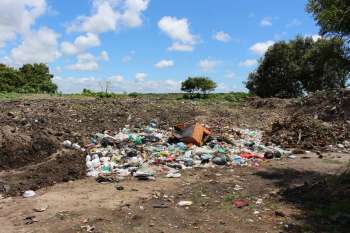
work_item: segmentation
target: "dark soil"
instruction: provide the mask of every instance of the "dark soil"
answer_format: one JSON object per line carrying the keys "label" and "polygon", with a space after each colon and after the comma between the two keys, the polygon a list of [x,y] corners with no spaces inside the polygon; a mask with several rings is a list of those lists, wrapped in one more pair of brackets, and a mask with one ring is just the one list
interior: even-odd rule
{"label": "dark soil", "polygon": [[38,189],[53,185],[60,182],[67,182],[73,180],[84,178],[86,175],[84,157],[82,153],[68,150],[63,150],[45,159],[43,159],[35,165],[27,166],[19,170],[3,172],[0,178],[0,192],[10,196],[19,195],[28,190],[38,190]]}
{"label": "dark soil", "polygon": [[18,130],[18,128],[9,126],[4,126],[0,131],[0,169],[4,169],[19,168],[32,163],[36,163],[40,162],[55,152],[59,146],[60,142],[53,136],[44,130],[41,131],[37,130],[30,132],[23,132],[23,130]]}
{"label": "dark soil", "polygon": [[298,115],[293,115],[290,117],[276,122],[272,124],[271,130],[267,131],[265,135],[267,141],[286,147],[293,148],[301,148],[307,150],[313,150],[326,149],[330,145],[336,145],[350,139],[350,125],[346,123],[336,122],[329,123],[306,116]]}
{"label": "dark soil", "polygon": [[338,91],[321,92],[315,93],[307,97],[293,100],[287,105],[288,113],[284,116],[273,123],[271,127],[265,134],[265,141],[274,143],[285,147],[298,148],[313,150],[327,149],[331,145],[335,145],[344,143],[350,140],[350,90],[336,90]]}

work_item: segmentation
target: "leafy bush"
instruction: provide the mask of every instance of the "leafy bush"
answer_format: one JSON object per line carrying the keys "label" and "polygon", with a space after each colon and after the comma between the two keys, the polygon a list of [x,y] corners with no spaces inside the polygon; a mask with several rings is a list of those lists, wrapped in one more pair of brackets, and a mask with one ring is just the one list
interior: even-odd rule
{"label": "leafy bush", "polygon": [[140,95],[136,92],[131,92],[133,93],[129,93],[128,96],[131,97],[135,98],[139,96]]}

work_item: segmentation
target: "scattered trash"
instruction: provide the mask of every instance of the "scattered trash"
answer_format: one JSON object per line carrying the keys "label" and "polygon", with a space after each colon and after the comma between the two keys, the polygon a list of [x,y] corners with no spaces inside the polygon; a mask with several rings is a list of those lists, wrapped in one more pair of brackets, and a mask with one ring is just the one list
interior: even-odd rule
{"label": "scattered trash", "polygon": [[185,207],[190,206],[194,203],[191,201],[180,201],[179,203],[178,201],[178,206]]}
{"label": "scattered trash", "polygon": [[177,178],[181,177],[181,174],[179,173],[170,173],[166,175],[166,178]]}
{"label": "scattered trash", "polygon": [[23,193],[23,197],[26,198],[34,197],[36,194],[33,190],[28,190]]}
{"label": "scattered trash", "polygon": [[185,143],[189,144],[193,144],[199,146],[201,146],[203,142],[203,139],[206,139],[211,133],[211,131],[207,128],[198,123],[193,124],[195,125],[191,125],[181,124],[174,127],[177,132],[176,136],[175,137]]}
{"label": "scattered trash", "polygon": [[25,224],[28,225],[32,224],[39,221],[39,220],[36,219],[36,216],[29,216],[24,219],[25,220]]}
{"label": "scattered trash", "polygon": [[[90,144],[85,145],[81,150],[85,150],[86,158],[87,176],[96,177],[98,182],[114,182],[115,179],[123,179],[124,177],[131,176],[141,180],[155,180],[156,176],[160,175],[169,178],[180,178],[182,170],[200,167],[204,167],[208,164],[220,166],[240,166],[259,167],[266,157],[265,155],[270,153],[272,158],[277,158],[290,155],[290,152],[273,145],[267,146],[262,143],[262,131],[243,129],[230,129],[231,134],[226,134],[222,136],[216,136],[212,134],[209,128],[198,123],[190,124],[181,124],[174,127],[174,130],[163,130],[156,128],[157,124],[151,122],[149,125],[143,128],[131,128],[127,125],[119,131],[115,132],[107,131],[92,135]],[[66,141],[62,144],[78,149],[79,145]]]}
{"label": "scattered trash", "polygon": [[249,204],[246,200],[235,200],[234,199],[233,204],[236,208],[242,208],[250,205]]}
{"label": "scattered trash", "polygon": [[68,140],[65,140],[63,143],[63,145],[67,148],[71,148],[72,146],[72,142]]}
{"label": "scattered trash", "polygon": [[258,200],[257,198],[256,205],[261,205],[263,203],[263,199],[259,198]]}

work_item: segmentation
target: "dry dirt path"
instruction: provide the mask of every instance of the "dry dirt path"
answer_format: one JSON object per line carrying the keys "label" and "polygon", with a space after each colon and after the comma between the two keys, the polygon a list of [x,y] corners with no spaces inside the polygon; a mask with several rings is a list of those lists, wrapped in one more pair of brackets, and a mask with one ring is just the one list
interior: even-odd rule
{"label": "dry dirt path", "polygon": [[[125,190],[117,190],[114,184],[101,184],[92,179],[85,179],[56,185],[37,191],[37,195],[32,198],[13,197],[0,200],[0,233],[35,232],[102,232],[231,232],[249,233],[272,232],[316,232],[315,222],[311,222],[310,210],[289,200],[281,191],[289,187],[298,187],[306,182],[311,182],[318,177],[336,173],[349,159],[349,155],[332,154],[320,159],[314,154],[301,155],[295,160],[285,160],[267,162],[259,168],[216,168],[187,170],[180,179],[158,178],[154,181],[145,182],[133,180],[126,180],[119,183]],[[231,201],[242,199],[248,202],[249,206],[239,209],[233,206]],[[176,205],[181,200],[193,201],[193,205],[186,208]],[[44,212],[37,212],[33,209],[47,208]]]}

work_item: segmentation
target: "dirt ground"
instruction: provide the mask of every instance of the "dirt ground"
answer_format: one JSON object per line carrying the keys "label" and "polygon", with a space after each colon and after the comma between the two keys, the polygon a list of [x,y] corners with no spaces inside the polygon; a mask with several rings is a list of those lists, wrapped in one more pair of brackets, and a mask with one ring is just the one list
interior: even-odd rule
{"label": "dirt ground", "polygon": [[[187,170],[180,179],[169,179],[157,177],[156,181],[138,181],[129,179],[116,183],[101,184],[92,179],[85,178],[84,155],[62,149],[61,142],[67,139],[84,144],[89,142],[91,134],[108,129],[118,129],[127,124],[134,125],[145,125],[151,120],[157,120],[164,129],[182,121],[197,120],[209,124],[217,135],[231,126],[253,128],[269,131],[276,122],[290,116],[290,106],[295,106],[294,100],[266,100],[254,99],[239,104],[221,103],[204,103],[188,101],[168,101],[138,98],[134,99],[114,100],[52,98],[1,102],[0,125],[0,193],[3,197],[0,201],[0,232],[240,232],[244,233],[267,232],[348,232],[350,225],[350,204],[344,196],[348,194],[349,181],[333,182],[344,170],[349,161],[349,155],[346,151],[330,152],[317,144],[313,153],[299,154],[296,159],[284,159],[265,162],[259,168],[247,167],[230,167]],[[29,189],[36,190],[37,196],[25,199],[20,196],[22,192]],[[245,200],[250,205],[237,209],[232,203],[238,200]],[[181,207],[176,204],[184,200],[194,202],[190,207]],[[284,127],[276,133],[270,133],[272,140],[286,131]],[[299,146],[293,139],[299,135],[288,135],[290,145]],[[303,138],[309,144],[313,131]],[[348,114],[345,118],[340,124],[346,124]],[[118,190],[115,186],[122,186],[124,190]],[[316,110],[304,114],[314,114]]]}

